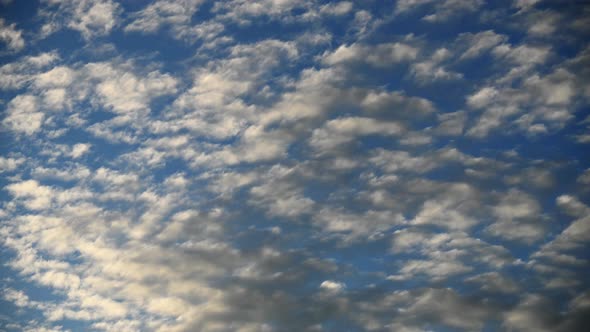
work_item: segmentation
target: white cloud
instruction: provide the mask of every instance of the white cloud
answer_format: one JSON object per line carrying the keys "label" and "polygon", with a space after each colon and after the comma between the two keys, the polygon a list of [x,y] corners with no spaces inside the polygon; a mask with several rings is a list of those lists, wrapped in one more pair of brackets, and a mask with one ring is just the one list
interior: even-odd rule
{"label": "white cloud", "polygon": [[[120,5],[110,0],[89,0],[75,1],[69,0],[56,2],[48,0],[45,0],[46,7],[41,10],[41,15],[48,17],[48,20],[42,28],[41,33],[43,38],[60,29],[62,25],[66,26],[81,33],[84,39],[89,40],[93,38],[108,35],[118,23],[120,10]],[[57,13],[50,14],[51,10],[56,10]]]}
{"label": "white cloud", "polygon": [[577,182],[586,185],[590,185],[590,169],[587,169],[578,177]]}
{"label": "white cloud", "polygon": [[323,208],[314,218],[315,223],[326,231],[341,236],[347,241],[353,241],[365,238],[379,237],[381,233],[394,226],[406,222],[401,214],[396,214],[391,211],[368,210],[361,214],[346,211],[342,209],[337,209]]}
{"label": "white cloud", "polygon": [[473,34],[474,33],[466,33],[460,34],[457,40],[461,43],[465,43],[467,47],[466,49],[460,57],[460,59],[469,59],[477,57],[490,50],[494,47],[507,41],[508,37],[505,35],[495,33],[492,29],[485,31]]}
{"label": "white cloud", "polygon": [[22,31],[17,29],[15,23],[7,25],[5,20],[2,18],[0,18],[0,41],[6,44],[6,47],[10,50],[14,51],[18,51],[22,50],[25,46],[25,42],[22,36]]}
{"label": "white cloud", "polygon": [[424,0],[402,0],[397,2],[395,12],[399,14],[407,13],[424,6],[434,4],[434,13],[425,16],[421,19],[430,22],[444,22],[449,20],[455,16],[466,13],[473,12],[479,9],[484,3],[482,0],[446,0],[442,1]]}
{"label": "white cloud", "polygon": [[475,93],[467,97],[467,104],[474,108],[481,108],[485,107],[489,105],[493,102],[494,98],[498,93],[496,89],[492,87],[484,87]]}
{"label": "white cloud", "polygon": [[[392,245],[391,249],[393,253],[419,253],[425,257],[422,260],[429,262],[423,265],[430,266],[443,258],[451,264],[446,268],[455,267],[461,270],[465,267],[470,267],[473,263],[490,265],[491,268],[497,269],[513,262],[513,260],[508,250],[502,246],[489,244],[479,239],[472,238],[468,234],[461,230],[454,230],[448,233],[437,233],[427,232],[417,226],[394,231],[392,238]],[[391,279],[405,279],[408,275],[401,275],[395,276]],[[419,269],[420,264],[413,264],[409,266],[417,265],[416,269]],[[446,277],[444,273],[437,277]]]}
{"label": "white cloud", "polygon": [[525,11],[530,9],[534,7],[540,0],[514,0],[513,2],[513,6]]}
{"label": "white cloud", "polygon": [[361,102],[361,105],[369,114],[380,115],[384,117],[389,117],[398,118],[406,120],[410,118],[415,119],[419,119],[427,116],[435,112],[435,108],[432,102],[427,99],[418,97],[407,96],[403,93],[394,91],[395,92],[371,92],[367,94]]}
{"label": "white cloud", "polygon": [[[520,87],[510,88],[499,84],[499,88],[492,86],[484,87],[466,98],[467,105],[473,109],[484,109],[474,126],[467,131],[468,136],[479,137],[485,137],[502,126],[507,127],[512,131],[521,131],[531,136],[554,132],[562,128],[573,118],[575,98],[581,92],[575,88],[575,75],[563,68],[559,68],[544,76],[537,74],[531,74],[525,75],[530,68],[531,64],[517,65],[517,75],[512,77],[513,69],[501,81],[509,77],[509,81],[522,74]],[[519,70],[524,68],[524,72]]]}
{"label": "white cloud", "polygon": [[528,33],[535,37],[550,37],[557,31],[557,27],[561,25],[559,21],[563,18],[559,13],[549,10],[545,11],[541,11],[533,13],[528,15]]}
{"label": "white cloud", "polygon": [[396,3],[396,12],[398,13],[402,13],[416,8],[417,7],[425,5],[434,2],[433,0],[401,0]]}
{"label": "white cloud", "polygon": [[463,111],[458,111],[456,112],[440,114],[438,116],[439,124],[434,130],[435,134],[445,136],[459,136],[463,134],[464,129],[467,118],[467,114]]}
{"label": "white cloud", "polygon": [[571,223],[568,227],[564,229],[558,237],[547,245],[551,247],[555,246],[558,250],[560,248],[564,249],[580,247],[584,243],[590,239],[588,231],[590,228],[590,217],[588,217],[588,212],[590,211],[590,207],[581,202],[575,197],[567,195],[562,195],[557,198],[557,204],[565,212],[578,218]]}
{"label": "white cloud", "polygon": [[146,34],[155,33],[163,29],[168,29],[172,38],[193,42],[197,39],[210,40],[215,40],[224,29],[224,25],[218,21],[212,20],[196,24],[192,22],[192,18],[198,10],[203,1],[199,0],[178,1],[160,0],[150,4],[141,10],[131,14],[132,20],[124,29],[127,32],[136,32]]}
{"label": "white cloud", "polygon": [[514,47],[508,44],[502,44],[493,48],[492,53],[495,56],[501,59],[505,59],[510,62],[525,66],[531,66],[544,63],[550,55],[551,47],[543,46],[536,46],[522,45]]}
{"label": "white cloud", "polygon": [[174,93],[176,90],[177,80],[169,75],[154,71],[149,72],[144,78],[138,77],[133,73],[114,67],[108,63],[93,63],[85,66],[88,74],[100,80],[96,87],[96,91],[99,97],[100,102],[117,113],[125,113],[146,110],[151,99],[162,95]]}
{"label": "white cloud", "polygon": [[516,292],[520,289],[519,285],[511,279],[504,276],[498,272],[489,272],[485,273],[464,279],[466,280],[464,281],[480,284],[482,290],[493,293],[497,293],[497,292],[509,294]]}
{"label": "white cloud", "polygon": [[504,316],[504,327],[511,329],[516,329],[524,331],[550,331],[554,329],[558,323],[559,319],[554,313],[551,302],[542,296],[528,294],[530,295],[525,295],[521,302],[511,311]]}
{"label": "white cloud", "polygon": [[78,6],[76,10],[76,15],[73,20],[69,23],[69,27],[80,31],[85,38],[90,38],[94,36],[100,36],[109,34],[110,32],[117,23],[117,18],[118,4],[111,2],[113,1],[100,1],[84,6]]}
{"label": "white cloud", "polygon": [[443,63],[451,56],[451,52],[445,48],[440,48],[434,52],[431,56],[423,61],[412,64],[410,74],[418,83],[431,83],[437,81],[442,81],[457,80],[463,78],[462,73],[454,72],[446,68]]}
{"label": "white cloud", "polygon": [[434,13],[423,17],[422,19],[429,22],[444,22],[449,20],[455,16],[472,12],[476,12],[481,7],[485,4],[482,0],[447,0],[440,3],[436,5]]}
{"label": "white cloud", "polygon": [[466,184],[454,184],[449,186],[445,193],[434,199],[429,200],[424,203],[420,211],[411,222],[414,224],[429,224],[452,229],[466,229],[472,227],[478,223],[477,217],[475,216],[480,204],[477,199],[477,190]]}
{"label": "white cloud", "polygon": [[301,190],[293,180],[289,181],[288,178],[296,175],[294,170],[274,166],[268,171],[262,184],[254,186],[250,190],[251,197],[250,204],[257,206],[262,206],[266,208],[270,216],[292,217],[296,217],[310,212],[314,204],[314,201],[304,196]]}
{"label": "white cloud", "polygon": [[304,9],[310,5],[296,0],[233,0],[226,2],[218,3],[214,6],[213,11],[219,14],[220,18],[238,22],[240,24],[250,24],[254,18],[267,17],[275,19],[283,18],[286,20],[293,19],[290,14],[291,11],[296,8],[302,8]]}
{"label": "white cloud", "polygon": [[71,69],[67,67],[63,66],[57,66],[46,72],[38,75],[35,79],[35,85],[40,88],[48,88],[63,87],[67,87],[74,81],[76,73]]}
{"label": "white cloud", "polygon": [[49,207],[54,196],[51,187],[40,185],[36,180],[28,180],[15,183],[13,183],[7,186],[8,191],[15,197],[18,199],[24,199],[23,204],[28,208],[32,210],[41,210]]}
{"label": "white cloud", "polygon": [[13,171],[16,169],[25,162],[25,158],[20,158],[4,157],[0,156],[0,173]]}
{"label": "white cloud", "polygon": [[403,132],[403,127],[395,122],[382,122],[371,118],[359,117],[350,117],[346,118],[340,118],[328,121],[324,127],[314,130],[309,144],[321,153],[328,153],[333,149],[341,145],[354,141],[357,137],[371,135],[376,135],[397,136]]}
{"label": "white cloud", "polygon": [[62,169],[41,167],[37,167],[32,170],[32,174],[35,179],[43,180],[44,179],[56,179],[62,181],[68,181],[81,180],[90,176],[91,172],[89,168],[81,165],[77,165],[77,167],[66,168]]}
{"label": "white cloud", "polygon": [[415,47],[402,43],[397,42],[395,43],[380,44],[373,46],[363,45],[359,44],[343,45],[330,53],[325,53],[322,57],[324,63],[331,65],[359,62],[364,62],[377,67],[387,67],[402,62],[411,61],[417,57],[419,50]]}
{"label": "white cloud", "polygon": [[56,61],[59,57],[56,52],[48,52],[33,56],[25,56],[16,61],[6,64],[0,67],[0,73],[3,77],[3,79],[0,83],[0,89],[7,90],[20,88],[32,80],[35,73],[44,67]]}
{"label": "white cloud", "polygon": [[499,203],[494,207],[493,212],[497,219],[495,223],[487,227],[486,231],[495,236],[510,240],[531,243],[539,240],[545,236],[547,226],[540,213],[541,208],[538,202],[532,197],[523,192],[516,190],[510,190],[501,198]]}
{"label": "white cloud", "polygon": [[79,144],[75,144],[72,148],[71,154],[72,158],[76,159],[89,152],[91,145],[89,144],[81,143],[77,143]]}
{"label": "white cloud", "polygon": [[[364,302],[360,304],[370,312],[381,313],[385,312],[380,308],[387,307],[394,307],[396,315],[386,314],[384,319],[371,319],[365,314],[365,310],[361,311],[355,311],[354,317],[362,322],[365,330],[376,329],[386,325],[396,331],[406,331],[411,332],[424,330],[424,322],[427,321],[453,328],[463,330],[479,330],[483,328],[483,322],[496,316],[495,310],[481,301],[461,295],[453,289],[447,288],[432,288],[431,287],[409,291],[405,290],[385,293],[378,301],[371,303]],[[461,318],[454,314],[461,311]]]}
{"label": "white cloud", "polygon": [[325,290],[332,293],[338,293],[342,291],[346,288],[345,284],[340,282],[329,280],[324,280],[320,285],[320,289]]}
{"label": "white cloud", "polygon": [[40,130],[45,116],[43,112],[39,112],[37,98],[32,95],[19,95],[11,100],[8,106],[8,115],[3,119],[3,124],[11,130],[21,134],[32,135]]}
{"label": "white cloud", "polygon": [[353,3],[349,1],[339,1],[341,2],[333,3],[329,3],[321,6],[320,9],[320,13],[329,15],[333,15],[337,16],[344,15],[348,14],[351,11],[353,7]]}
{"label": "white cloud", "polygon": [[406,151],[393,151],[381,149],[378,149],[369,160],[376,165],[383,168],[387,172],[393,173],[403,171],[408,172],[425,173],[435,168],[438,164],[434,160],[420,156],[416,157],[412,156]]}
{"label": "white cloud", "polygon": [[135,31],[147,33],[151,33],[155,32],[165,25],[189,25],[193,15],[197,10],[202,1],[201,0],[176,2],[163,0],[153,2],[145,8],[133,14],[135,18],[132,22],[125,27],[125,31]]}
{"label": "white cloud", "polygon": [[23,292],[22,291],[9,288],[4,288],[6,289],[2,289],[2,295],[4,299],[5,300],[14,303],[16,306],[21,307],[26,307],[30,305],[30,300],[28,296]]}
{"label": "white cloud", "polygon": [[434,281],[439,281],[458,274],[462,274],[471,271],[472,268],[458,261],[455,260],[451,252],[450,255],[445,254],[438,256],[436,260],[412,260],[406,261],[399,271],[398,275],[389,276],[388,279],[393,281],[413,279],[421,275],[427,275]]}

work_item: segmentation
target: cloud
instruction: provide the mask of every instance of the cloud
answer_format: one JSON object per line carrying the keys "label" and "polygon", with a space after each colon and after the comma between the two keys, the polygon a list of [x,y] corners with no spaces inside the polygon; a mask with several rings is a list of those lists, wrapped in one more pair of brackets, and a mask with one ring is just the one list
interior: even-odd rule
{"label": "cloud", "polygon": [[124,28],[127,31],[137,31],[146,33],[155,32],[163,26],[166,25],[186,25],[190,24],[191,18],[196,11],[201,2],[202,1],[186,1],[178,3],[167,1],[156,1],[140,11],[134,14],[137,18]]}
{"label": "cloud", "polygon": [[[508,122],[514,126],[516,130],[524,132],[529,135],[534,136],[557,130],[567,124],[573,116],[575,109],[573,105],[576,97],[579,93],[574,87],[575,75],[564,68],[559,68],[554,71],[542,77],[538,74],[523,75],[519,89],[504,87],[498,88],[491,86],[487,86],[480,89],[466,98],[467,105],[473,109],[483,109],[483,112],[473,127],[468,130],[468,135],[475,137],[486,137],[492,131]],[[533,63],[525,63],[516,67],[523,70],[528,70]],[[527,56],[528,61],[535,62],[535,55]],[[511,73],[518,72],[513,69]]]}
{"label": "cloud", "polygon": [[[471,227],[477,223],[476,219],[469,215],[470,210],[477,207],[476,201],[472,201],[470,205],[463,200],[473,191],[469,187],[463,189],[461,185],[449,190],[450,198],[435,199],[425,202],[421,210],[411,222],[415,224],[432,224],[453,229],[463,229]],[[461,209],[454,209],[454,206],[461,206]]]}
{"label": "cloud", "polygon": [[99,80],[99,82],[96,86],[96,90],[99,102],[103,103],[107,108],[111,108],[116,113],[123,113],[145,110],[148,106],[149,100],[158,96],[175,92],[177,82],[173,77],[156,71],[148,72],[145,78],[139,78],[131,72],[129,72],[115,68],[109,63],[95,63],[84,66],[90,76]]}
{"label": "cloud", "polygon": [[346,211],[342,209],[332,209],[326,208],[319,211],[315,218],[315,223],[326,231],[342,237],[345,241],[352,241],[361,239],[374,237],[378,238],[381,233],[396,225],[404,223],[405,221],[402,215],[387,211],[368,210],[362,214]]}
{"label": "cloud", "polygon": [[345,284],[338,282],[329,280],[325,280],[320,284],[320,288],[329,292],[336,293],[340,292],[346,288]]}
{"label": "cloud", "polygon": [[[390,327],[397,330],[408,331],[422,330],[428,326],[426,321],[452,328],[463,330],[477,330],[483,327],[482,322],[497,316],[495,310],[491,307],[486,305],[476,298],[465,297],[448,288],[424,288],[411,291],[399,291],[387,293],[375,302],[365,304],[368,309],[355,315],[365,329],[372,329],[382,326]],[[384,313],[382,319],[374,319],[365,312]],[[453,312],[463,312],[462,318],[456,317]],[[397,315],[387,315],[391,312],[392,308],[397,311]]]}
{"label": "cloud", "polygon": [[481,285],[481,289],[488,292],[493,293],[506,293],[508,294],[516,292],[520,289],[519,285],[515,282],[509,278],[505,277],[501,274],[497,272],[490,272],[482,274],[467,278],[466,281],[476,283]]}
{"label": "cloud", "polygon": [[467,47],[459,59],[471,59],[480,56],[484,53],[492,49],[497,45],[505,43],[507,40],[507,36],[500,34],[495,33],[493,30],[482,31],[484,32],[474,33],[466,33],[459,35],[458,40],[460,43],[464,43]]}
{"label": "cloud", "polygon": [[38,75],[35,79],[35,86],[42,88],[52,88],[67,87],[74,81],[76,73],[71,69],[67,67],[63,66],[57,66],[46,72]]}
{"label": "cloud", "polygon": [[24,199],[24,205],[31,210],[38,210],[50,207],[53,195],[53,192],[51,188],[46,186],[40,185],[36,180],[27,180],[21,182],[10,184],[7,188],[10,193],[17,198]]}
{"label": "cloud", "polygon": [[397,2],[395,10],[396,14],[404,14],[415,10],[423,6],[435,4],[433,13],[422,17],[422,20],[429,22],[444,22],[460,14],[465,13],[473,12],[483,6],[483,1],[479,0],[447,0],[438,2],[431,0],[403,0]]}
{"label": "cloud", "polygon": [[578,177],[577,182],[586,185],[590,184],[590,169],[587,169]]}
{"label": "cloud", "polygon": [[14,51],[18,51],[22,50],[25,46],[25,42],[22,36],[22,30],[17,30],[15,23],[8,25],[4,19],[0,19],[0,40],[5,44],[8,50]]}
{"label": "cloud", "polygon": [[291,0],[280,1],[268,0],[259,0],[253,1],[237,0],[233,0],[226,3],[218,3],[213,7],[213,11],[217,13],[223,19],[238,22],[236,23],[246,25],[254,21],[255,18],[266,17],[273,19],[281,19],[289,20],[293,19],[290,14],[293,9],[305,9],[310,5]]}
{"label": "cloud", "polygon": [[78,143],[72,147],[71,156],[75,159],[80,157],[88,152],[91,146],[90,144]]}
{"label": "cloud", "polygon": [[404,128],[395,122],[383,123],[370,118],[353,117],[330,120],[324,128],[314,130],[309,144],[319,151],[329,151],[341,145],[354,141],[356,137],[370,135],[391,135],[395,136],[401,134]]}
{"label": "cloud", "polygon": [[14,303],[16,306],[21,307],[26,307],[30,305],[30,300],[28,296],[23,292],[18,290],[7,288],[9,289],[3,289],[2,292],[3,298],[7,301]]}
{"label": "cloud", "polygon": [[534,7],[539,1],[540,0],[514,0],[513,3],[513,5],[521,10],[528,10]]}
{"label": "cloud", "polygon": [[20,95],[10,101],[8,109],[8,114],[4,119],[2,123],[11,130],[17,133],[21,133],[27,135],[32,135],[41,129],[45,115],[39,111],[38,106],[37,97],[30,95]]}
{"label": "cloud", "polygon": [[168,29],[172,38],[186,41],[192,43],[199,39],[212,41],[220,35],[225,29],[224,24],[214,20],[207,21],[197,24],[192,23],[193,17],[198,11],[203,2],[202,0],[196,0],[177,2],[164,0],[154,2],[140,10],[131,14],[132,21],[124,27],[124,31],[131,33],[153,34],[158,32],[163,29]]}
{"label": "cloud", "polygon": [[391,151],[380,149],[375,154],[370,160],[370,161],[378,166],[382,167],[385,171],[393,173],[406,171],[409,172],[425,173],[433,169],[437,166],[435,161],[420,157],[414,157],[405,151]]}
{"label": "cloud", "polygon": [[435,112],[435,107],[431,101],[424,98],[408,96],[401,92],[394,91],[392,92],[371,92],[367,94],[361,102],[363,109],[373,116],[387,118],[399,118],[407,121],[409,119],[418,120],[427,116]]}
{"label": "cloud", "polygon": [[565,249],[583,246],[588,237],[584,231],[584,230],[590,227],[590,218],[586,217],[589,207],[581,202],[575,197],[567,195],[562,195],[557,198],[557,205],[565,211],[565,212],[578,218],[574,221],[566,228],[562,232],[559,236],[554,239],[548,246],[554,246],[558,249],[562,248]]}
{"label": "cloud", "polygon": [[293,177],[297,171],[274,166],[269,170],[263,183],[255,186],[250,189],[251,199],[251,204],[257,206],[266,206],[268,210],[268,214],[272,216],[291,217],[296,217],[310,212],[315,202],[304,195],[295,181],[283,180],[286,178]]}
{"label": "cloud", "polygon": [[463,134],[465,123],[467,117],[464,111],[456,111],[458,112],[447,113],[438,115],[439,123],[435,129],[435,133],[439,135],[450,136],[459,136]]}
{"label": "cloud", "polygon": [[[119,19],[120,5],[110,0],[95,0],[73,1],[68,0],[59,2],[45,1],[44,6],[41,11],[41,15],[48,18],[41,31],[42,37],[45,37],[55,32],[65,26],[79,32],[85,40],[90,40],[97,37],[107,36],[118,24]],[[57,10],[53,10],[55,5]],[[54,15],[50,13],[54,11]]]}
{"label": "cloud", "polygon": [[525,66],[531,66],[542,63],[546,60],[550,52],[550,48],[545,46],[538,46],[522,45],[514,47],[508,44],[502,44],[497,46],[492,50],[492,54],[498,58],[506,60],[510,62]]}
{"label": "cloud", "polygon": [[341,1],[339,2],[326,4],[320,7],[320,13],[327,14],[325,15],[330,15],[339,16],[348,14],[351,11],[353,7],[353,3],[348,1]]}
{"label": "cloud", "polygon": [[0,157],[0,173],[5,172],[11,172],[15,170],[19,166],[25,162],[25,158]]}
{"label": "cloud", "polygon": [[497,221],[493,225],[488,226],[487,231],[494,235],[510,240],[521,241],[528,243],[534,242],[544,237],[546,229],[546,226],[540,213],[541,209],[539,203],[525,193],[515,190],[511,190],[506,194],[494,208],[493,213],[497,217]]}
{"label": "cloud", "polygon": [[466,12],[464,13],[474,12],[484,5],[484,2],[480,0],[463,0],[459,1],[451,0],[447,0],[437,5],[434,13],[423,17],[422,19],[429,22],[443,22],[448,20],[459,13]]}
{"label": "cloud", "polygon": [[80,31],[83,37],[87,39],[96,36],[100,36],[107,35],[117,23],[117,15],[118,5],[110,1],[98,1],[93,3],[87,3],[79,4],[75,11],[74,18],[67,24],[71,28]]}
{"label": "cloud", "polygon": [[528,33],[535,37],[549,37],[555,33],[557,26],[561,26],[559,21],[563,18],[559,13],[548,10],[546,11],[541,11],[530,14],[528,18],[530,20],[529,22]]}
{"label": "cloud", "polygon": [[467,100],[467,104],[472,107],[477,108],[482,108],[489,105],[498,93],[498,91],[492,87],[484,87],[472,95],[468,96]]}
{"label": "cloud", "polygon": [[407,44],[396,42],[397,43],[381,44],[373,46],[368,46],[356,44],[348,45],[343,45],[330,53],[323,54],[323,62],[330,65],[352,63],[357,62],[362,63],[364,62],[377,67],[386,67],[397,63],[409,61],[415,59],[418,53],[418,49]]}
{"label": "cloud", "polygon": [[32,80],[36,72],[40,70],[59,59],[59,55],[55,52],[46,52],[33,56],[26,56],[21,58],[17,61],[6,64],[0,67],[0,71],[4,78],[0,84],[0,88],[4,90],[19,89]]}
{"label": "cloud", "polygon": [[445,48],[440,48],[433,53],[430,58],[424,61],[412,64],[410,74],[414,79],[421,83],[431,83],[437,81],[444,81],[455,80],[463,78],[462,73],[453,72],[445,68],[445,67],[442,63],[451,56],[451,52]]}

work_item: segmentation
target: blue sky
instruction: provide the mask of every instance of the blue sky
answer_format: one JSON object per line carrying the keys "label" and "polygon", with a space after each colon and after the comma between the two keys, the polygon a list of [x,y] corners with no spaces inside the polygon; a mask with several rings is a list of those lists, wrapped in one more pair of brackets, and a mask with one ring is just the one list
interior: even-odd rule
{"label": "blue sky", "polygon": [[590,153],[590,7],[582,2],[526,0],[502,1],[464,0],[335,1],[247,0],[209,1],[1,0],[0,7],[0,325],[2,331],[516,331],[579,331],[590,324]]}

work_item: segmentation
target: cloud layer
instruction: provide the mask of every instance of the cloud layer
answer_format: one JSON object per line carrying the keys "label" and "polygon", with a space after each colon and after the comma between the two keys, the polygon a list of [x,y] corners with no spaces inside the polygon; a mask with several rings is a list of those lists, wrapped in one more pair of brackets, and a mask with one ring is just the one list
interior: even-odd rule
{"label": "cloud layer", "polygon": [[0,204],[0,329],[8,331],[412,331],[579,331],[590,323],[589,247],[590,243],[590,159],[586,151],[590,142],[588,5],[564,5],[546,1],[393,1],[180,1],[158,0],[148,3],[105,0],[43,1],[34,5],[0,0],[0,109]]}

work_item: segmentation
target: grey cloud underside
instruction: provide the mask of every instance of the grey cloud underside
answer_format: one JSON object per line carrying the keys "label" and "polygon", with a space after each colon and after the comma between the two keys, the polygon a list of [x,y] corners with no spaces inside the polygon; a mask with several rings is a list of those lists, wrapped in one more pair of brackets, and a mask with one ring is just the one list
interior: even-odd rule
{"label": "grey cloud underside", "polygon": [[[0,297],[13,311],[6,315],[0,310],[0,330],[43,331],[167,331],[582,331],[589,322],[590,164],[582,152],[590,141],[588,106],[590,47],[585,41],[588,10],[557,9],[538,1],[514,1],[499,9],[479,0],[401,0],[391,4],[276,0],[211,2],[159,0],[139,6],[109,0],[59,1],[40,1],[34,27],[0,18],[1,65],[0,74],[2,145],[0,227],[3,264]],[[156,47],[149,55],[126,50],[125,39],[168,41],[188,55],[171,61]],[[80,50],[42,49],[43,42],[67,32],[79,35]],[[410,20],[432,29],[449,26],[452,35],[398,32],[396,24]],[[462,20],[474,20],[472,30],[456,26]]]}

